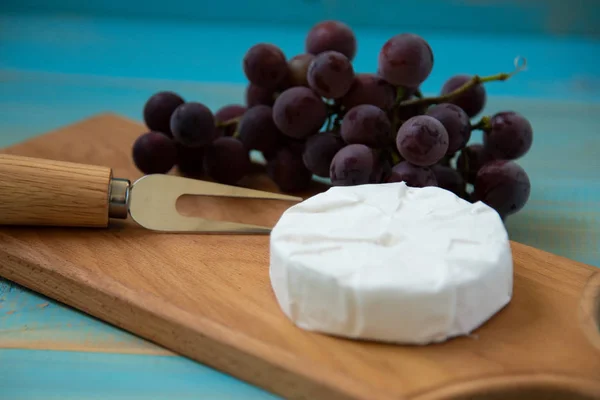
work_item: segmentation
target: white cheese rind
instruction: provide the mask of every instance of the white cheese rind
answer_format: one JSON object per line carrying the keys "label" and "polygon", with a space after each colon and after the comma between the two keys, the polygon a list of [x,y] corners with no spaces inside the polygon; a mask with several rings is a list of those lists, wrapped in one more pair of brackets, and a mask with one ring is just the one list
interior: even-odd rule
{"label": "white cheese rind", "polygon": [[443,189],[433,187],[411,188],[402,183],[390,183],[332,188],[286,210],[272,231],[270,239],[270,274],[271,284],[279,305],[287,317],[303,329],[351,338],[401,343],[424,344],[444,341],[451,337],[468,334],[488,320],[512,299],[513,265],[509,238],[501,218],[493,209],[480,202],[472,204]]}

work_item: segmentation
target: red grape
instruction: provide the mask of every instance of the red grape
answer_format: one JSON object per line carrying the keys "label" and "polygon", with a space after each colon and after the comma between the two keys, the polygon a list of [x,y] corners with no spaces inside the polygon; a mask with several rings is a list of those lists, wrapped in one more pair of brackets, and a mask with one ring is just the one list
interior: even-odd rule
{"label": "red grape", "polygon": [[243,69],[246,76],[250,82],[261,87],[269,89],[274,89],[285,79],[288,72],[287,62],[284,53],[277,46],[266,43],[260,43],[251,47],[246,54],[243,60]]}
{"label": "red grape", "polygon": [[345,144],[339,135],[332,132],[323,132],[309,137],[306,143],[303,154],[303,161],[306,167],[314,174],[321,177],[329,177],[329,171],[332,159],[335,155]]}
{"label": "red grape", "polygon": [[381,148],[392,142],[392,126],[385,112],[376,106],[364,104],[354,107],[347,112],[344,117],[341,126],[341,135],[345,142],[349,144],[363,144],[373,148]]}
{"label": "red grape", "polygon": [[245,93],[246,105],[250,108],[257,105],[261,104],[271,106],[275,103],[275,92],[270,89],[266,89],[251,83],[247,86]]}
{"label": "red grape", "polygon": [[420,115],[411,118],[404,123],[398,131],[396,139],[396,145],[402,157],[409,162],[418,166],[429,166],[435,164],[446,154],[448,147],[448,133],[442,124],[436,119],[432,117],[424,115]]}
{"label": "red grape", "polygon": [[[487,97],[485,89],[482,84],[478,84],[473,87],[462,94],[447,102],[449,102],[458,106],[463,109],[470,118],[474,117],[482,111],[485,106]],[[461,87],[471,79],[471,77],[467,75],[456,75],[447,80],[443,86],[441,92],[442,95],[450,93]]]}
{"label": "red grape", "polygon": [[293,87],[281,93],[278,97],[273,107],[273,118],[276,125],[282,133],[294,138],[305,138],[319,131],[325,122],[327,117],[327,109],[325,104],[311,89],[304,87]]}
{"label": "red grape", "polygon": [[174,92],[168,91],[161,91],[151,96],[145,104],[143,111],[143,116],[146,126],[152,131],[161,132],[172,137],[172,132],[170,126],[170,120],[171,116],[177,107],[184,103],[184,99]]}
{"label": "red grape", "polygon": [[171,118],[170,126],[174,137],[178,142],[186,146],[193,147],[209,145],[216,137],[218,133],[215,126],[215,119],[210,109],[203,104],[195,102],[189,102],[181,105],[175,110]]}
{"label": "red grape", "polygon": [[295,154],[300,155],[302,155],[305,149],[306,143],[306,139],[298,139],[287,136],[282,136],[282,147],[286,147]]}
{"label": "red grape", "polygon": [[349,60],[353,60],[356,54],[357,44],[355,36],[353,32],[349,26],[339,21],[334,21],[330,20],[321,22],[312,27],[306,38],[305,45],[307,53],[316,55],[323,52],[332,50],[344,54]]}
{"label": "red grape", "polygon": [[491,119],[491,130],[484,133],[483,138],[484,147],[489,154],[498,159],[515,159],[519,158],[528,152],[531,147],[533,139],[533,132],[532,127],[528,120],[518,113],[513,111],[496,113]]}
{"label": "red grape", "polygon": [[382,183],[386,182],[388,177],[392,174],[392,162],[385,153],[381,153],[375,160],[375,165],[372,173],[369,180],[369,183]]}
{"label": "red grape", "polygon": [[421,37],[414,34],[404,33],[393,36],[385,43],[379,54],[378,65],[379,74],[390,83],[396,86],[401,86],[409,88],[417,88],[428,77],[432,70],[434,61],[433,53],[428,43]]}
{"label": "red grape", "polygon": [[370,183],[374,172],[377,166],[374,151],[368,147],[362,144],[351,144],[344,147],[336,153],[332,160],[330,168],[330,180],[334,186],[350,186]]}
{"label": "red grape", "polygon": [[293,192],[305,190],[309,187],[312,177],[312,173],[307,169],[302,160],[302,155],[291,150],[287,147],[283,147],[277,151],[273,157],[267,162],[267,173],[275,183],[282,191]]}
{"label": "red grape", "polygon": [[452,192],[461,198],[465,193],[465,182],[460,173],[451,167],[436,164],[430,167],[435,176],[437,182],[437,186]]}
{"label": "red grape", "polygon": [[239,126],[239,138],[247,149],[253,149],[268,153],[274,151],[280,143],[281,134],[275,124],[273,120],[271,107],[264,105],[259,105],[249,109],[245,114],[242,119]]}
{"label": "red grape", "polygon": [[177,168],[182,176],[193,178],[198,178],[202,176],[204,171],[204,164],[203,166],[205,147],[187,147],[176,142],[177,148]]}
{"label": "red grape", "polygon": [[407,186],[414,187],[418,187],[437,186],[437,180],[431,168],[427,167],[422,167],[414,165],[406,161],[403,161],[393,167],[390,175],[387,179],[387,183],[398,182],[405,182]]}
{"label": "red grape", "polygon": [[336,51],[327,51],[321,53],[315,57],[313,61],[310,63],[307,76],[310,87],[317,93],[323,97],[331,99],[336,99],[340,98],[346,94],[352,85],[354,78],[354,71],[352,65],[346,56]]}
{"label": "red grape", "polygon": [[309,86],[308,81],[307,75],[310,64],[313,60],[315,56],[311,54],[301,54],[294,57],[288,61],[289,77],[290,82],[289,82],[291,86]]}
{"label": "red grape", "polygon": [[[221,107],[214,115],[216,122],[222,123],[231,120],[235,118],[240,117],[246,112],[247,108],[244,106],[236,104],[232,104]],[[217,136],[232,136],[235,132],[237,124],[233,124],[223,127],[217,128],[218,132]]]}
{"label": "red grape", "polygon": [[175,142],[168,136],[160,132],[150,131],[139,136],[134,142],[132,148],[132,156],[135,166],[144,174],[164,174],[168,172],[173,168],[177,161],[177,150]]}
{"label": "red grape", "polygon": [[463,148],[457,160],[457,169],[468,183],[474,184],[475,182],[476,176],[480,168],[486,163],[493,160],[493,159],[484,149],[483,145],[475,143]]}
{"label": "red grape", "polygon": [[475,185],[475,200],[480,201],[495,209],[499,213],[502,218],[515,213],[521,210],[529,199],[531,187],[529,177],[522,167],[513,161],[509,160],[494,160],[483,165],[477,174]]}
{"label": "red grape", "polygon": [[226,184],[236,184],[249,172],[251,165],[248,149],[237,139],[232,137],[219,137],[206,149],[204,156],[204,167],[208,176],[218,182]]}
{"label": "red grape", "polygon": [[386,111],[390,110],[394,105],[396,94],[395,88],[381,77],[374,74],[363,73],[361,74],[356,74],[352,84],[348,92],[342,97],[341,104],[348,109],[363,104],[370,104],[378,107]]}
{"label": "red grape", "polygon": [[447,103],[443,103],[433,106],[427,110],[426,115],[433,117],[442,123],[448,134],[449,145],[448,146],[447,154],[453,154],[457,151],[465,146],[471,137],[471,133],[469,117],[467,115],[461,108],[453,104]]}

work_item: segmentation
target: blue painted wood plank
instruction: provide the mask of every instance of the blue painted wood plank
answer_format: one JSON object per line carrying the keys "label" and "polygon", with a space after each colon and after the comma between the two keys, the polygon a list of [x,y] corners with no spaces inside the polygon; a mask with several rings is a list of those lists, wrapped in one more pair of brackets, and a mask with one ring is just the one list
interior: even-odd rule
{"label": "blue painted wood plank", "polygon": [[496,0],[492,1],[452,0],[407,1],[391,0],[288,0],[283,7],[281,0],[264,0],[258,1],[240,0],[201,2],[190,0],[180,0],[176,6],[166,6],[163,0],[132,1],[104,0],[79,1],[75,0],[3,0],[2,7],[5,11],[38,13],[46,12],[92,16],[120,16],[128,18],[177,19],[186,19],[198,22],[214,22],[225,23],[250,21],[262,24],[278,24],[283,25],[298,24],[307,26],[324,19],[339,19],[354,25],[411,29],[489,32],[496,34],[545,34],[552,35],[579,34],[598,35],[600,31],[600,8],[596,0],[579,0],[575,2],[560,0]]}
{"label": "blue painted wood plank", "polygon": [[217,373],[208,368],[184,358],[163,356],[127,355],[73,352],[7,350],[0,349],[0,398],[4,400],[179,400],[193,399],[230,400],[236,399],[257,400],[274,400],[280,398],[222,373]]}
{"label": "blue painted wood plank", "polygon": [[167,350],[139,338],[62,304],[53,301],[41,295],[23,288],[6,280],[0,280],[0,348],[41,349],[56,349],[74,351],[111,352],[118,353],[174,355]]}
{"label": "blue painted wood plank", "polygon": [[[0,146],[5,146],[103,111],[114,111],[140,121],[143,102],[154,91],[165,89],[177,90],[187,98],[204,102],[214,110],[224,104],[243,101],[244,82],[240,64],[244,51],[257,41],[274,40],[290,55],[301,51],[305,30],[300,28],[283,29],[271,26],[243,26],[73,18],[0,15]],[[509,233],[515,240],[600,267],[600,180],[597,173],[600,167],[596,151],[600,146],[597,129],[600,113],[600,72],[597,68],[598,42],[587,40],[455,35],[430,34],[436,56],[436,67],[424,90],[429,93],[436,92],[446,77],[457,72],[494,73],[511,67],[512,56],[519,54],[529,57],[530,70],[508,82],[489,84],[491,98],[485,113],[506,109],[519,110],[531,120],[535,133],[533,150],[520,162],[530,175],[533,187],[530,201],[524,211],[506,221]],[[148,382],[156,395],[143,398],[212,398],[213,389],[224,376],[220,373],[178,357],[125,356],[63,352],[0,351],[0,388],[23,394],[21,398],[78,398],[129,399]],[[0,347],[47,348],[78,350],[154,353],[160,350],[128,334],[40,296],[0,282]],[[397,31],[361,29],[357,31],[361,48],[356,64],[359,71],[374,71],[377,52],[384,40]],[[237,389],[239,382],[225,379],[222,393],[233,398],[251,398],[254,389]],[[119,394],[104,382],[105,371],[117,371],[127,383]],[[17,366],[7,377],[5,360]],[[187,389],[181,396],[170,396],[179,386]],[[27,376],[45,376],[39,383]],[[61,377],[52,376],[53,363]],[[64,377],[77,377],[72,386]],[[473,141],[480,141],[480,135],[474,135]],[[51,384],[54,379],[63,386]]]}
{"label": "blue painted wood plank", "polygon": [[[131,78],[169,79],[194,82],[217,83],[246,83],[241,65],[244,54],[254,44],[265,41],[278,45],[290,57],[303,51],[307,27],[279,27],[266,24],[198,24],[181,22],[115,19],[18,16],[0,15],[0,68]],[[463,33],[451,34],[425,30],[421,28],[413,31],[424,36],[429,42],[435,54],[435,65],[430,77],[421,88],[426,92],[438,92],[447,78],[456,73],[476,73],[484,75],[512,71],[515,56],[527,57],[529,70],[504,83],[493,83],[488,86],[489,94],[496,96],[511,96],[598,101],[600,97],[600,77],[597,66],[600,42],[589,39],[502,36],[479,33],[474,35]],[[372,29],[357,28],[358,53],[354,62],[355,70],[362,72],[375,72],[377,68],[377,56],[382,46],[389,37],[403,31],[405,27]]]}

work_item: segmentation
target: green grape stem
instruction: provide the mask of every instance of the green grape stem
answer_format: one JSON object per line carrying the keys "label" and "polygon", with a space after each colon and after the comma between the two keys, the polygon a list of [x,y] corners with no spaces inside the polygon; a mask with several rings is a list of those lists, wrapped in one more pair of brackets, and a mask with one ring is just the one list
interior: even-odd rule
{"label": "green grape stem", "polygon": [[515,70],[510,73],[500,73],[493,75],[482,77],[475,75],[468,81],[460,87],[449,93],[435,97],[425,97],[407,100],[399,103],[397,107],[405,107],[417,105],[427,106],[451,101],[469,90],[479,84],[496,81],[505,81],[526,68],[526,59],[518,57],[515,61]]}
{"label": "green grape stem", "polygon": [[402,159],[398,152],[393,150],[391,151],[390,152],[391,156],[393,165],[395,165],[399,164],[402,160]]}
{"label": "green grape stem", "polygon": [[400,105],[402,103],[402,99],[403,99],[406,93],[405,89],[402,87],[397,87],[396,92],[395,104],[394,105],[395,107]]}
{"label": "green grape stem", "polygon": [[477,130],[490,131],[492,127],[491,124],[491,117],[489,116],[483,116],[477,123],[473,124],[471,124],[471,130]]}
{"label": "green grape stem", "polygon": [[242,117],[243,116],[239,116],[225,121],[218,121],[215,123],[215,127],[220,128],[238,124],[241,121]]}

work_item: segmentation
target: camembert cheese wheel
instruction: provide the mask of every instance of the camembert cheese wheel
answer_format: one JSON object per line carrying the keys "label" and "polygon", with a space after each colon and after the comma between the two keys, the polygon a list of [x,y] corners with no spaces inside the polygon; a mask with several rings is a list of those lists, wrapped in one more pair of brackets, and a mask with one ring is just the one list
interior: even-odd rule
{"label": "camembert cheese wheel", "polygon": [[437,187],[412,188],[402,183],[333,187],[286,210],[272,231],[270,239],[270,281],[278,303],[288,319],[302,329],[350,338],[409,344],[425,344],[444,341],[452,337],[469,334],[488,320],[512,299],[513,265],[510,243],[504,224],[496,211],[481,202],[471,204],[448,191]]}

